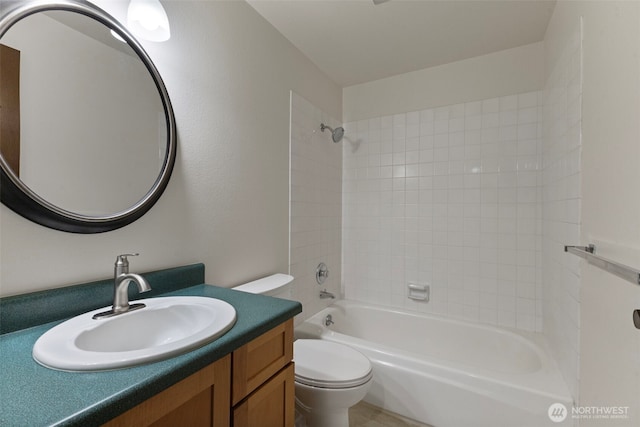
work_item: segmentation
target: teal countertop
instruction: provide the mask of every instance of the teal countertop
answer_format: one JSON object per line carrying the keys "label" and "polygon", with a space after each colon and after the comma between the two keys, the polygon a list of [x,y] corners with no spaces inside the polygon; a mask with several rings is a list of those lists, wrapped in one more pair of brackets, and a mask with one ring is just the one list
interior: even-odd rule
{"label": "teal countertop", "polygon": [[[226,355],[279,324],[301,312],[301,305],[297,302],[258,295],[254,295],[204,284],[198,284],[161,294],[168,296],[201,296],[221,299],[234,306],[238,317],[233,328],[220,338],[196,350],[162,361],[136,367],[112,371],[84,373],[56,371],[41,366],[32,359],[31,351],[36,340],[47,330],[61,322],[59,320],[6,333],[0,336],[0,358],[2,365],[0,372],[0,426],[88,426],[99,425],[115,417]],[[46,299],[45,293],[38,299]]]}

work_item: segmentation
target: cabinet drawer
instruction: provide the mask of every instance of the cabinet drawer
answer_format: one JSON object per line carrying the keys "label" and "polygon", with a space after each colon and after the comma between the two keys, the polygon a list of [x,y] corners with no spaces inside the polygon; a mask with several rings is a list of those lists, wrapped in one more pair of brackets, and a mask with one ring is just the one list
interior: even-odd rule
{"label": "cabinet drawer", "polygon": [[283,369],[267,382],[261,386],[233,409],[233,427],[252,427],[256,426],[267,427],[293,427],[295,418],[294,397],[295,390],[294,379],[294,364],[290,362],[287,367]]}
{"label": "cabinet drawer", "polygon": [[232,405],[236,404],[289,363],[293,358],[293,318],[281,324],[233,352],[232,369]]}

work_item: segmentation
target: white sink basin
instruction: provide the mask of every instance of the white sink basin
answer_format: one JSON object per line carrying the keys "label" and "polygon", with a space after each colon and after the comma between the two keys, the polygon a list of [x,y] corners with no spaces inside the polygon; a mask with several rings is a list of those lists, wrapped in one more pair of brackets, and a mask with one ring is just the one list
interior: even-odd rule
{"label": "white sink basin", "polygon": [[33,357],[39,363],[50,368],[71,371],[99,371],[133,366],[169,358],[187,352],[212,341],[224,334],[234,325],[236,318],[235,309],[229,303],[213,298],[184,296],[145,299],[134,302],[146,304],[144,308],[107,318],[93,319],[94,314],[108,310],[110,306],[77,316],[54,327],[41,336],[36,342],[33,349]]}

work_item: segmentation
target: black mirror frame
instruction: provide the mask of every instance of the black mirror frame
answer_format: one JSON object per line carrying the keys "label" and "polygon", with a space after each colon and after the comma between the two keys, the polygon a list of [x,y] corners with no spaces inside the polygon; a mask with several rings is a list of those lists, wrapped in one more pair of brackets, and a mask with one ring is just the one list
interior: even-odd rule
{"label": "black mirror frame", "polygon": [[23,217],[41,225],[61,231],[84,234],[101,233],[121,228],[135,221],[145,214],[159,199],[168,184],[175,163],[177,140],[175,118],[169,96],[161,76],[145,50],[129,31],[113,17],[98,7],[88,2],[79,0],[55,0],[53,1],[33,1],[15,8],[0,17],[0,38],[18,21],[28,16],[39,12],[59,10],[80,13],[101,23],[119,34],[136,53],[148,70],[156,85],[163,104],[167,129],[167,150],[161,171],[152,187],[143,198],[130,208],[115,214],[101,217],[85,216],[62,209],[46,201],[31,190],[18,178],[0,155],[0,201],[6,206]]}

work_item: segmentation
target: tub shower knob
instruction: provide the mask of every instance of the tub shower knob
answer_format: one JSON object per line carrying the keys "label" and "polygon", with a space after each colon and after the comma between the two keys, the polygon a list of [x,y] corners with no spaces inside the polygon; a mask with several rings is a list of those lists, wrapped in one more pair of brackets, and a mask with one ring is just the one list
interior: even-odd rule
{"label": "tub shower knob", "polygon": [[316,273],[316,279],[317,283],[321,285],[325,282],[329,275],[329,271],[328,268],[325,263],[320,263],[317,268]]}
{"label": "tub shower knob", "polygon": [[324,318],[324,324],[327,328],[328,327],[333,324],[334,324],[334,321],[332,320],[332,316],[333,315],[329,314]]}

